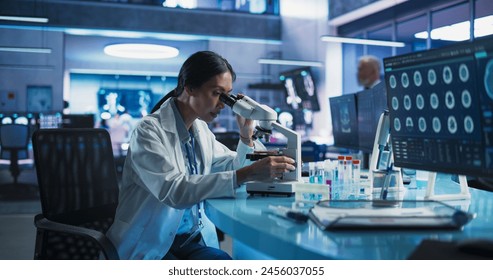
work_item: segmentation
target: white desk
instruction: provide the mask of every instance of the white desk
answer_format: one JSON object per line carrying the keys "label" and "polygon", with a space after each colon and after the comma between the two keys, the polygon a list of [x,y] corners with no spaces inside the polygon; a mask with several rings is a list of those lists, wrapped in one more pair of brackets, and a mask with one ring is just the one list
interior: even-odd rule
{"label": "white desk", "polygon": [[[472,200],[446,202],[467,211],[477,213],[477,217],[464,227],[462,231],[439,230],[415,231],[392,231],[386,230],[326,232],[321,230],[311,221],[301,225],[265,212],[270,204],[275,205],[291,206],[294,202],[294,197],[275,197],[249,196],[245,191],[243,186],[239,191],[236,199],[211,199],[205,202],[205,206],[208,216],[216,225],[221,230],[232,237],[234,241],[233,252],[233,258],[250,259],[261,259],[265,258],[286,259],[406,259],[415,248],[423,239],[456,240],[476,237],[493,238],[493,192],[471,189]],[[422,199],[425,189],[407,189],[404,198],[409,199]],[[446,180],[437,180],[437,192],[445,193],[450,192],[450,182]]]}

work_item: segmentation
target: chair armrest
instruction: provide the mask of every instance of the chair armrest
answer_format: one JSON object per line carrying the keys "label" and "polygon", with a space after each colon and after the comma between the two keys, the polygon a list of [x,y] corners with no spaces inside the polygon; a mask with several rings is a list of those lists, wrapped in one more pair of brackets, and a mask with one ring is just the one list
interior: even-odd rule
{"label": "chair armrest", "polygon": [[77,226],[60,223],[51,221],[46,218],[41,214],[35,215],[34,222],[36,228],[46,230],[54,231],[64,233],[72,234],[88,238],[96,242],[100,247],[103,253],[105,258],[111,260],[118,260],[120,259],[117,251],[115,247],[107,237],[103,233],[99,231]]}

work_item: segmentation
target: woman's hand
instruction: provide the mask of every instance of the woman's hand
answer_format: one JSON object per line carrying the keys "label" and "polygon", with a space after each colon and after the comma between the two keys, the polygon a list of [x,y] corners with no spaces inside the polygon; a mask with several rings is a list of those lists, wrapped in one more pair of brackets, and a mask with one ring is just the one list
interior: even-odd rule
{"label": "woman's hand", "polygon": [[295,170],[295,161],[291,158],[284,156],[269,156],[257,161],[250,165],[237,170],[237,183],[242,184],[248,181],[260,181],[282,177],[283,173],[293,171]]}
{"label": "woman's hand", "polygon": [[246,119],[245,118],[238,115],[236,115],[237,122],[239,129],[240,137],[241,141],[247,145],[252,146],[253,146],[253,140],[252,138],[253,134],[254,120]]}
{"label": "woman's hand", "polygon": [[[246,119],[240,115],[236,115],[237,123],[239,128],[240,134],[240,138],[242,142],[249,146],[253,146],[253,138],[252,140],[254,125],[255,125],[255,121],[250,119]],[[240,97],[244,96],[243,94],[239,93],[238,92],[237,96]]]}

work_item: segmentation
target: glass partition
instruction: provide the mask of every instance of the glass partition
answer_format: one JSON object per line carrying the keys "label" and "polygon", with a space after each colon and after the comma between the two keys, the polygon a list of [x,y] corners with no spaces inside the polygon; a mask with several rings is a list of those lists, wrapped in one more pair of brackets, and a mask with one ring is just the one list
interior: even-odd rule
{"label": "glass partition", "polygon": [[428,22],[426,14],[422,14],[415,17],[401,21],[397,22],[397,33],[396,40],[400,42],[405,42],[406,46],[402,48],[396,48],[396,54],[403,54],[427,49],[426,38],[416,38],[414,34],[427,30],[427,22]]}
{"label": "glass partition", "polygon": [[469,33],[469,24],[470,12],[468,3],[461,4],[439,10],[432,13],[431,24],[432,28],[431,35],[431,48],[437,48],[453,44],[457,42],[469,40],[470,36]]}

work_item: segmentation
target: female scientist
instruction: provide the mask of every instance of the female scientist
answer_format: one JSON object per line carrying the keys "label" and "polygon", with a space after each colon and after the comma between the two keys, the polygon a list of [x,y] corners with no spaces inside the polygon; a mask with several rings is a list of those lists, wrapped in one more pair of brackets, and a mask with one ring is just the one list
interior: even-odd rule
{"label": "female scientist", "polygon": [[226,197],[234,197],[236,188],[248,181],[279,177],[282,173],[294,170],[294,160],[287,157],[267,157],[253,163],[246,160],[246,154],[263,147],[261,143],[252,139],[254,121],[237,116],[237,121],[240,132],[240,142],[235,153],[215,139],[207,124],[213,122],[225,105],[219,99],[220,94],[230,94],[235,76],[233,69],[226,59],[213,52],[203,51],[194,54],[185,61],[180,70],[177,87],[163,98],[155,107],[152,113],[142,118],[132,134],[124,168],[117,210],[114,222],[106,234],[116,247],[121,259],[232,259],[229,255],[219,249],[214,225],[208,220],[203,211],[202,201],[209,198]]}

